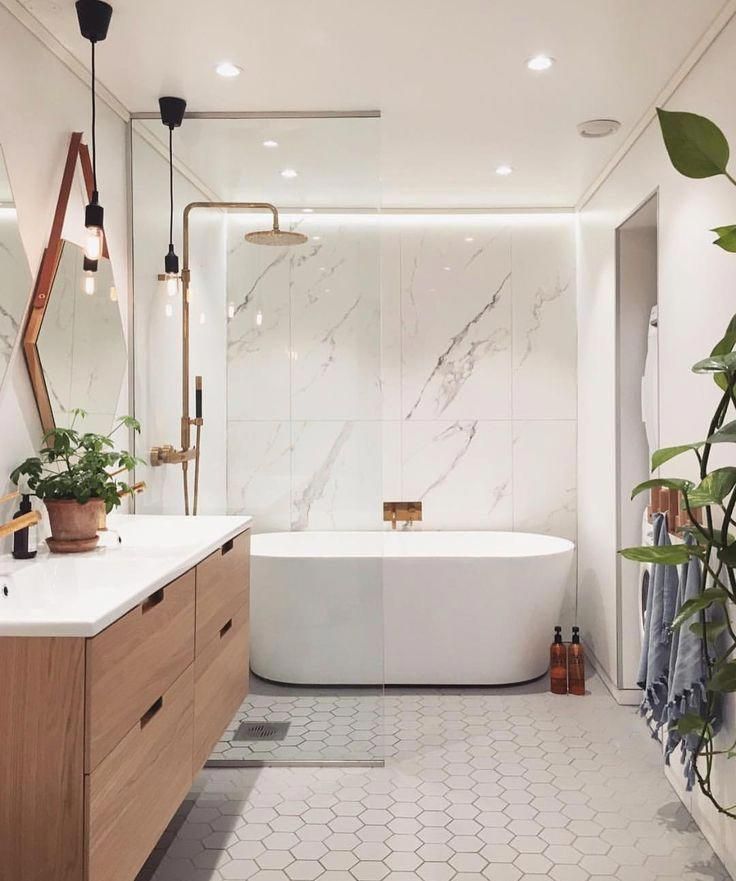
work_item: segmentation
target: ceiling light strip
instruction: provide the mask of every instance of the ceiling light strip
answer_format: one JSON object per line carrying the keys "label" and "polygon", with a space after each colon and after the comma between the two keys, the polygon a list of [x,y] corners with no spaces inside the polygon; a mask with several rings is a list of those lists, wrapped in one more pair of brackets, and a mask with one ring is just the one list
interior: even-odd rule
{"label": "ceiling light strip", "polygon": [[680,66],[637,122],[618,150],[582,194],[575,207],[577,213],[582,210],[607,180],[656,118],[656,107],[665,105],[670,100],[703,58],[720,35],[725,30],[736,14],[736,0],[728,0],[698,41]]}

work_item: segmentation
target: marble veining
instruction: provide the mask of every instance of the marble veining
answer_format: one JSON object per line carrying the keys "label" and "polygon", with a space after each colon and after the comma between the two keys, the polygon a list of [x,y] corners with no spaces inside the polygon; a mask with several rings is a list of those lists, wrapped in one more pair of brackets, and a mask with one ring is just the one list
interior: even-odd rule
{"label": "marble veining", "polygon": [[436,363],[421,389],[417,398],[406,414],[407,420],[412,418],[433,386],[439,386],[434,393],[434,411],[437,416],[441,416],[456,397],[463,384],[473,372],[478,361],[486,355],[502,351],[508,347],[509,331],[505,328],[500,328],[491,332],[489,336],[473,339],[474,332],[480,333],[479,326],[485,317],[495,308],[511,278],[511,273],[508,273],[483,307],[451,338],[449,346],[441,353]]}
{"label": "marble veining", "polygon": [[315,502],[323,497],[328,487],[336,463],[353,430],[353,423],[345,423],[335,440],[326,452],[324,459],[319,463],[305,487],[294,498],[293,504],[292,529],[299,530],[308,529],[310,511]]}
{"label": "marble veining", "polygon": [[562,282],[559,276],[551,287],[540,288],[536,291],[531,309],[531,319],[525,332],[526,338],[526,344],[522,351],[516,365],[522,366],[532,352],[534,335],[542,326],[542,316],[545,305],[562,297],[568,290],[570,285],[569,281]]}

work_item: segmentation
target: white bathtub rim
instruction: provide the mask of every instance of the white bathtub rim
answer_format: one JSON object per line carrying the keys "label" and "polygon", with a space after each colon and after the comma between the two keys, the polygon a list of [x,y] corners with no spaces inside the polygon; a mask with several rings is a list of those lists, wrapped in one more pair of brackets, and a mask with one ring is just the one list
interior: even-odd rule
{"label": "white bathtub rim", "polygon": [[[470,559],[519,560],[527,558],[546,558],[572,554],[577,547],[573,541],[559,536],[536,533],[488,530],[406,530],[396,531],[369,530],[359,531],[338,530],[332,531],[314,531],[268,532],[252,534],[250,555],[255,558],[300,560],[361,559]],[[429,540],[460,536],[477,541],[493,536],[497,542],[510,537],[516,544],[526,539],[530,540],[530,548],[511,553],[490,549],[484,550],[475,545],[445,549],[435,545],[430,548],[412,546],[412,540],[423,537],[426,544]],[[338,539],[348,537],[365,539],[370,536],[377,540],[374,548],[358,549],[341,547]],[[301,546],[293,548],[296,535]],[[307,535],[312,540],[310,545],[304,546]],[[386,540],[396,547],[385,547]],[[327,546],[321,546],[326,539],[330,540]],[[404,538],[409,539],[402,548]]]}

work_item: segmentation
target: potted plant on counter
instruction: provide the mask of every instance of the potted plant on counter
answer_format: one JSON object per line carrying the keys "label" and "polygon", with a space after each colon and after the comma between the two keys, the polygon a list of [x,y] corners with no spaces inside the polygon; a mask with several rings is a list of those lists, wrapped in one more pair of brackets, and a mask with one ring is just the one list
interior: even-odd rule
{"label": "potted plant on counter", "polygon": [[84,410],[78,409],[73,411],[72,425],[67,428],[55,428],[44,436],[44,446],[37,457],[28,458],[11,472],[11,479],[16,485],[23,478],[28,490],[44,502],[48,512],[52,536],[47,542],[51,551],[61,553],[72,553],[92,550],[99,541],[97,532],[105,515],[121,504],[121,497],[132,490],[127,483],[114,475],[130,471],[141,461],[126,451],[117,451],[112,437],[121,427],[140,432],[140,424],[130,416],[121,417],[108,435],[83,432],[76,428],[77,422],[87,416]]}

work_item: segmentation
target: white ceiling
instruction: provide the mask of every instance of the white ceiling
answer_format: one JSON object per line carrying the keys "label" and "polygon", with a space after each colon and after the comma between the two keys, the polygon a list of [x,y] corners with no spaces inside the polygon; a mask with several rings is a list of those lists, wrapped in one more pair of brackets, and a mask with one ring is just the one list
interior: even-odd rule
{"label": "white ceiling", "polygon": [[[572,206],[616,150],[724,6],[724,0],[375,0],[369,4],[352,0],[112,0],[115,11],[108,40],[98,48],[98,77],[132,111],[156,110],[159,94],[182,95],[195,111],[332,110],[381,109],[381,192],[384,205],[449,207]],[[79,58],[87,62],[88,48],[78,33],[73,0],[22,0],[24,6]],[[580,139],[575,124],[592,117],[613,117],[622,121],[620,133],[600,142]],[[536,74],[525,69],[525,59],[542,51],[558,59],[551,71]],[[244,68],[241,77],[227,81],[215,75],[214,65],[225,58]],[[329,176],[336,162],[350,162],[349,156],[331,157],[329,139],[324,139],[321,174]],[[500,163],[511,163],[515,173],[500,179],[493,171]]]}

